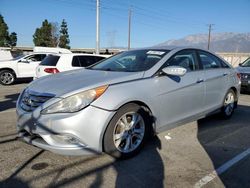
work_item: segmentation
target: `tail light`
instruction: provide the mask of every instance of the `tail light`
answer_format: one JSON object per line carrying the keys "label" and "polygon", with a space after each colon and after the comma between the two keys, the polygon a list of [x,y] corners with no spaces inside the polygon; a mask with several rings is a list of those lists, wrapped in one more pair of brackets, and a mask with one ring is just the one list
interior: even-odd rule
{"label": "tail light", "polygon": [[237,76],[240,80],[241,78],[241,74],[239,73],[237,73]]}
{"label": "tail light", "polygon": [[46,68],[45,67],[44,72],[54,74],[61,72],[56,68]]}

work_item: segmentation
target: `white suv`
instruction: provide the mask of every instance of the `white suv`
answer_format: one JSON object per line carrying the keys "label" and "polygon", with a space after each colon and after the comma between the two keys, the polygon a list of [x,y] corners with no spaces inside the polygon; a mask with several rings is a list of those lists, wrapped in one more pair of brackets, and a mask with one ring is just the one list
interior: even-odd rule
{"label": "white suv", "polygon": [[49,53],[34,53],[27,55],[23,55],[16,58],[15,59],[0,61],[0,84],[5,85],[10,85],[14,83],[16,79],[21,78],[31,78],[35,76],[35,72],[36,68],[39,64],[48,54]]}
{"label": "white suv", "polygon": [[104,55],[86,54],[79,54],[73,53],[71,54],[65,53],[61,54],[52,54],[45,58],[39,65],[36,69],[36,75],[34,79],[44,76],[70,70],[78,69],[80,68],[89,66],[95,63],[108,57],[110,57],[108,55]]}

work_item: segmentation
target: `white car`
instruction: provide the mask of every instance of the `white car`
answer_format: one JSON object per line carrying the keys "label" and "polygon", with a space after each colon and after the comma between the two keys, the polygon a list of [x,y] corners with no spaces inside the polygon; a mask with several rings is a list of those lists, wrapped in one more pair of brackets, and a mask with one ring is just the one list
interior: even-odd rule
{"label": "white car", "polygon": [[61,54],[52,54],[45,58],[39,65],[36,69],[36,75],[34,79],[44,76],[61,72],[65,71],[78,69],[80,68],[89,66],[110,56],[106,55],[102,55],[88,54],[79,54],[73,53],[71,54],[65,53]]}
{"label": "white car", "polygon": [[14,83],[16,79],[21,78],[31,78],[35,76],[35,72],[36,68],[39,64],[39,63],[49,54],[45,52],[43,53],[34,53],[27,55],[20,56],[16,58],[9,60],[0,61],[0,84],[5,85],[10,85]]}

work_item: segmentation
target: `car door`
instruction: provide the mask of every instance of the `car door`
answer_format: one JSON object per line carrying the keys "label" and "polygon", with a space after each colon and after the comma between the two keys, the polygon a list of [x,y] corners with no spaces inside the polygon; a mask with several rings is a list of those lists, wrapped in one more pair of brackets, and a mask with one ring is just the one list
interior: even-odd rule
{"label": "car door", "polygon": [[205,102],[204,106],[206,110],[210,111],[222,106],[223,100],[227,91],[228,87],[228,83],[229,79],[230,71],[229,67],[221,63],[224,63],[217,57],[212,54],[205,51],[199,50],[198,52],[198,56],[201,63],[205,72],[205,80],[204,78],[206,91],[205,92]]}
{"label": "car door", "polygon": [[189,118],[195,118],[193,117],[201,113],[204,103],[205,92],[204,79],[204,71],[199,69],[199,64],[197,59],[197,55],[195,50],[182,50],[174,55],[164,64],[162,68],[169,66],[180,66],[188,69],[185,75],[181,77],[166,75],[159,76],[155,81],[157,85],[157,96],[156,102],[158,106],[158,112],[160,115],[157,120],[159,129],[164,128],[164,126],[170,127],[171,125],[179,122]]}
{"label": "car door", "polygon": [[18,63],[18,70],[20,77],[34,77],[36,72],[36,68],[39,64],[46,56],[46,54],[34,54],[25,57],[20,61]]}

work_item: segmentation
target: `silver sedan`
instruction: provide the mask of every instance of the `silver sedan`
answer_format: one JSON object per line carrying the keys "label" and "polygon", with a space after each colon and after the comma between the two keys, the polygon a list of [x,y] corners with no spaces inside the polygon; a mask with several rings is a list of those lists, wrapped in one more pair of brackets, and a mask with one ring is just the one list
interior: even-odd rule
{"label": "silver sedan", "polygon": [[240,82],[234,69],[224,61],[210,52],[199,49],[187,48],[149,48],[128,51],[121,53],[85,69],[65,72],[35,80],[21,93],[17,102],[17,127],[20,137],[32,145],[64,155],[78,155],[105,152],[117,158],[126,158],[135,155],[142,147],[150,135],[175,127],[184,123],[202,118],[219,109],[223,117],[230,118],[236,108],[239,94]]}

